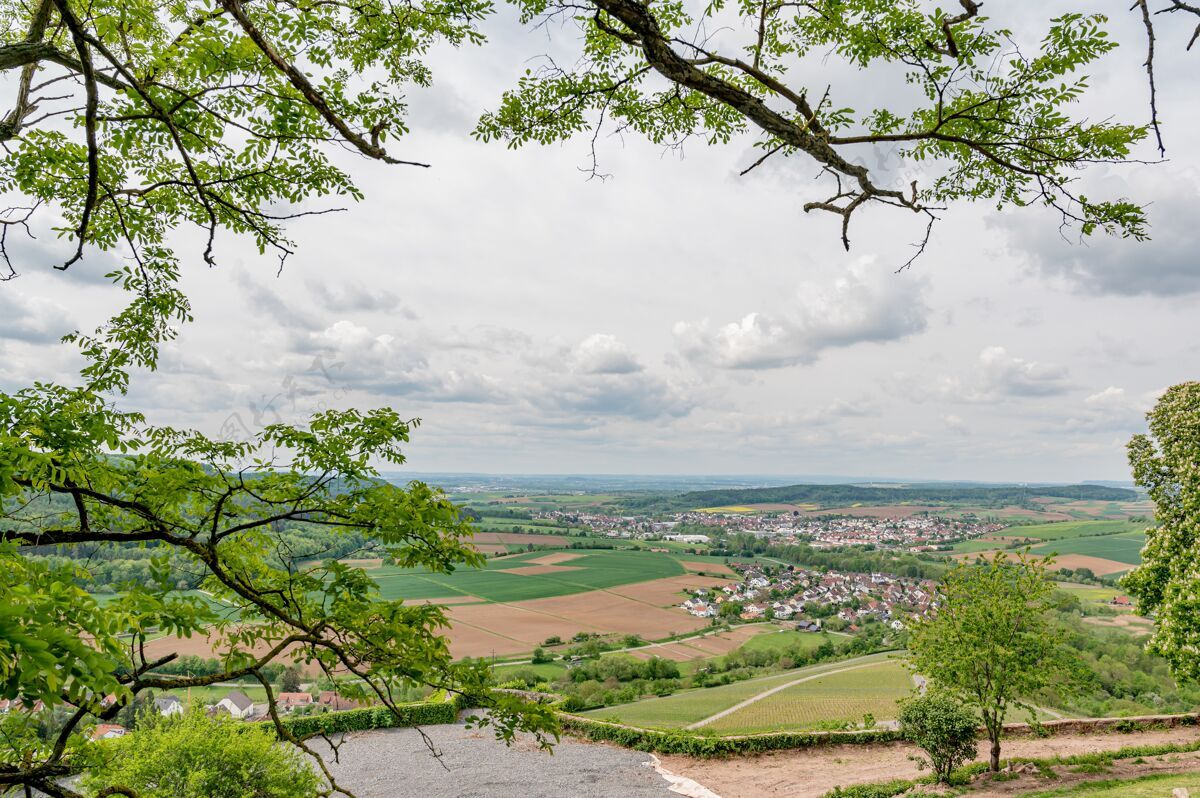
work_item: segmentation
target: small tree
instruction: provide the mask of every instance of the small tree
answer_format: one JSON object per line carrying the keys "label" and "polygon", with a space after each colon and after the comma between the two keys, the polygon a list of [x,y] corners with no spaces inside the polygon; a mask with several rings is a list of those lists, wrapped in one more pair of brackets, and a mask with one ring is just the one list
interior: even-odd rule
{"label": "small tree", "polygon": [[553,659],[553,655],[548,653],[541,646],[534,649],[531,659],[533,664],[541,664],[551,662]]}
{"label": "small tree", "polygon": [[928,758],[915,757],[920,767],[930,766],[939,782],[946,783],[951,772],[977,755],[977,718],[948,695],[937,691],[902,702],[899,719],[901,732],[905,739],[922,749]]}
{"label": "small tree", "polygon": [[298,666],[293,665],[284,669],[280,675],[279,686],[281,692],[298,692],[300,689],[300,671]]}
{"label": "small tree", "polygon": [[279,745],[273,730],[263,726],[258,727],[225,718],[207,718],[201,709],[197,708],[171,720],[150,714],[137,732],[106,744],[100,753],[107,761],[91,770],[85,781],[89,793],[118,788],[135,791],[138,798],[243,798],[250,795],[277,798],[308,798],[321,792],[321,780],[297,748]]}
{"label": "small tree", "polygon": [[992,559],[980,558],[970,564],[961,564],[947,572],[940,587],[936,615],[914,622],[911,630],[909,667],[978,711],[990,742],[990,769],[998,771],[1003,721],[1011,708],[1032,710],[1026,699],[1052,685],[1061,695],[1074,693],[1088,676],[1074,651],[1066,647],[1051,618],[1054,587],[1047,577],[1049,561],[1018,554],[1014,559],[999,551]]}
{"label": "small tree", "polygon": [[718,613],[720,618],[726,620],[735,619],[739,617],[743,608],[742,602],[729,601],[721,604]]}

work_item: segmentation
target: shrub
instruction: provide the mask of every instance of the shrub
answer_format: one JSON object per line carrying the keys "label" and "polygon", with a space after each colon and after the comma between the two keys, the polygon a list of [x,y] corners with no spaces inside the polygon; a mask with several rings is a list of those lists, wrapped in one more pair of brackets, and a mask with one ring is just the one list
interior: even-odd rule
{"label": "shrub", "polygon": [[949,697],[938,693],[931,693],[904,701],[899,718],[902,736],[925,751],[928,761],[921,760],[922,765],[929,764],[939,782],[946,782],[952,771],[976,756],[977,718]]}
{"label": "shrub", "polygon": [[133,789],[140,798],[243,798],[250,795],[278,798],[306,798],[319,793],[320,781],[298,749],[278,745],[273,732],[257,724],[247,724],[228,718],[209,718],[197,707],[180,717],[164,718],[152,715],[136,732],[105,745],[102,754],[106,760],[84,779],[90,792],[119,787]]}
{"label": "shrub", "polygon": [[541,664],[550,662],[554,659],[554,655],[546,652],[544,648],[538,647],[533,650],[531,661],[534,664]]}

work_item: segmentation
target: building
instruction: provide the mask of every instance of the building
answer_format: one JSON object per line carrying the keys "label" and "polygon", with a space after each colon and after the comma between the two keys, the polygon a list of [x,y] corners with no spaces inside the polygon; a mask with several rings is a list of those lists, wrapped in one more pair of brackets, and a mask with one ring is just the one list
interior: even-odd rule
{"label": "building", "polygon": [[155,710],[162,716],[167,717],[178,715],[182,715],[184,711],[183,703],[175,695],[164,695],[154,699]]}
{"label": "building", "polygon": [[103,724],[98,724],[91,730],[90,740],[112,739],[122,737],[128,732],[123,726],[116,724]]}
{"label": "building", "polygon": [[280,692],[277,697],[277,705],[279,710],[283,712],[291,712],[300,707],[313,705],[314,701],[312,697],[309,693],[301,692]]}
{"label": "building", "polygon": [[240,719],[248,717],[253,713],[254,705],[252,700],[242,692],[236,690],[231,692],[218,702],[217,701],[216,707],[227,712],[233,717]]}

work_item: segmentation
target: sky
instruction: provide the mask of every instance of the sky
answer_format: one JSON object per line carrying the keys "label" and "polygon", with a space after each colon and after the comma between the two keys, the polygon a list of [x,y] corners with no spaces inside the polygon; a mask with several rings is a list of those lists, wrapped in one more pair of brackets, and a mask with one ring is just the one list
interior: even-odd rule
{"label": "sky", "polygon": [[[888,208],[856,215],[850,252],[842,250],[834,217],[803,213],[802,204],[821,195],[814,165],[798,157],[737,175],[758,156],[749,138],[711,147],[698,140],[669,151],[630,135],[598,139],[601,179],[588,179],[589,139],[514,151],[470,137],[475,122],[541,53],[571,54],[572,30],[533,30],[504,10],[486,25],[487,47],[433,52],[435,86],[411,94],[411,133],[390,145],[393,154],[434,164],[427,170],[344,159],[366,199],[341,213],[309,218],[289,229],[299,248],[281,273],[247,241],[221,238],[216,269],[203,266],[197,233],[181,229],[174,238],[195,312],[154,375],[137,375],[123,404],[156,422],[230,436],[279,420],[297,423],[319,408],[389,406],[422,422],[407,450],[409,468],[425,472],[702,474],[834,474],[997,481],[1128,480],[1123,447],[1166,386],[1196,377],[1200,363],[1200,225],[1196,225],[1200,174],[1200,111],[1195,80],[1200,54],[1183,50],[1190,30],[1165,25],[1158,37],[1160,103],[1168,162],[1089,169],[1087,191],[1124,194],[1149,203],[1153,241],[1064,238],[1045,209],[959,205],[943,213],[925,255],[901,272],[924,223]],[[78,362],[57,337],[101,323],[122,299],[101,277],[113,261],[94,252],[64,275],[50,269],[66,244],[45,235],[24,244],[20,278],[0,285],[0,389],[11,390],[35,380],[69,380]],[[1143,122],[1149,116],[1139,20],[1114,5],[1112,31],[1124,44],[1095,69],[1079,115]],[[824,60],[798,66],[794,79],[860,110],[896,95],[890,84]],[[1049,2],[1002,9],[1019,40],[1073,4]],[[923,169],[883,149],[861,153],[871,167],[908,179]]]}

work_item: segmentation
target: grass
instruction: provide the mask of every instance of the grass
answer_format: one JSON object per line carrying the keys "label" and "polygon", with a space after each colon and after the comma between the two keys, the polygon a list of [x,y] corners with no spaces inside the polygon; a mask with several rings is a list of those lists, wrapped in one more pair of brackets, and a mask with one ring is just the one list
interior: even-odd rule
{"label": "grass", "polygon": [[1042,554],[1056,553],[1062,555],[1076,554],[1096,557],[1134,565],[1140,564],[1140,553],[1145,544],[1145,536],[1142,530],[1094,537],[1082,537],[1058,540],[1032,548],[1033,553]]}
{"label": "grass", "polygon": [[[779,674],[716,687],[688,690],[666,697],[648,699],[634,703],[598,709],[583,714],[599,719],[612,720],[630,725],[648,728],[682,728],[729,708],[760,693],[803,677],[848,666],[846,662],[830,662],[789,671]],[[871,656],[882,662],[888,659],[887,653]],[[760,703],[773,703],[774,696]],[[863,659],[852,664],[870,661]]]}
{"label": "grass", "polygon": [[502,682],[513,677],[517,672],[527,672],[531,671],[547,681],[552,681],[566,672],[567,667],[558,661],[549,663],[502,665],[497,665],[494,670],[497,681]]}
{"label": "grass", "polygon": [[1012,527],[996,534],[1007,536],[1027,538],[1046,541],[1072,539],[1084,537],[1112,535],[1129,532],[1144,532],[1145,524],[1122,520],[1088,520],[1086,521],[1068,521],[1027,526]]}
{"label": "grass", "polygon": [[772,633],[761,633],[748,639],[738,650],[753,651],[779,651],[798,647],[805,651],[814,650],[826,641],[834,642],[834,638],[824,633],[814,633],[785,630]]}
{"label": "grass", "polygon": [[1063,582],[1057,582],[1057,588],[1077,597],[1082,601],[1090,602],[1109,603],[1113,598],[1124,594],[1119,589],[1093,585],[1086,585]]}
{"label": "grass", "polygon": [[543,550],[490,561],[482,569],[461,569],[449,574],[438,574],[419,569],[404,569],[387,566],[369,571],[380,585],[382,597],[413,599],[469,595],[491,602],[507,602],[566,595],[685,574],[685,568],[671,555],[636,551],[575,550],[570,552],[581,556],[562,564],[575,569],[544,574],[512,574],[504,571],[526,565],[531,560],[545,556],[550,552]]}
{"label": "grass", "polygon": [[1111,779],[1026,794],[1026,798],[1059,798],[1059,796],[1086,796],[1090,798],[1162,798],[1170,795],[1173,789],[1182,787],[1194,791],[1200,788],[1200,774],[1161,774],[1126,780]]}
{"label": "grass", "polygon": [[827,722],[861,722],[865,714],[871,713],[877,720],[892,719],[897,715],[897,701],[910,695],[913,687],[910,674],[899,661],[885,660],[866,667],[828,675],[784,690],[715,721],[703,728],[722,734],[749,734],[770,731],[797,731],[815,728]]}
{"label": "grass", "polygon": [[266,690],[260,686],[253,686],[248,684],[236,687],[209,686],[205,687],[194,687],[189,690],[185,689],[164,691],[156,691],[156,695],[169,694],[177,695],[185,704],[190,700],[193,704],[206,705],[214,704],[232,692],[239,691],[243,693],[256,703],[266,703]]}

